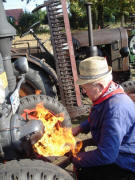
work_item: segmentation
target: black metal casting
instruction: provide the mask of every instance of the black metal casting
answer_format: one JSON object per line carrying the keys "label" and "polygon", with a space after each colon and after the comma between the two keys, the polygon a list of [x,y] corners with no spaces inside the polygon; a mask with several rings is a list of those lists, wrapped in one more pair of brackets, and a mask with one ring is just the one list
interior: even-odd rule
{"label": "black metal casting", "polygon": [[4,9],[2,0],[0,0],[0,23],[1,21],[0,26],[0,50],[1,56],[2,54],[4,68],[7,76],[8,83],[8,87],[10,94],[15,89],[16,83],[16,79],[14,75],[12,66],[11,61],[11,49],[12,39],[15,34],[16,34],[16,30],[8,23]]}
{"label": "black metal casting", "polygon": [[22,153],[26,152],[26,154],[30,152],[30,148],[32,148],[32,144],[33,144],[42,137],[44,128],[42,122],[39,120],[33,120],[29,121],[29,119],[26,119],[26,120],[19,115],[16,114],[19,105],[16,101],[15,103],[17,108],[13,110],[14,100],[12,103],[11,101],[12,97],[15,98],[15,97],[19,98],[19,93],[20,87],[22,83],[24,80],[24,74],[28,72],[28,68],[27,59],[22,57],[16,61],[15,66],[19,72],[20,74],[20,79],[16,87],[16,80],[15,76],[13,72],[13,68],[11,62],[11,51],[12,39],[13,37],[16,33],[15,29],[8,23],[4,9],[2,0],[0,0],[0,23],[1,21],[0,30],[0,82],[3,86],[6,95],[4,101],[0,103],[0,161],[5,160],[16,159],[20,157],[20,153]]}

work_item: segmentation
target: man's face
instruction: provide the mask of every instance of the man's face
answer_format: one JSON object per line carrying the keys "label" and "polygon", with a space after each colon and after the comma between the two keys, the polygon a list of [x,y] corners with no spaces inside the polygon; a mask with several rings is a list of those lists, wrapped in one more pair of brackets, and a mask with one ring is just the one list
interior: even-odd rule
{"label": "man's face", "polygon": [[100,96],[102,92],[102,87],[101,89],[100,84],[98,85],[99,84],[94,85],[94,84],[89,83],[87,84],[81,85],[82,88],[84,93],[86,93],[86,94],[89,98],[90,100],[94,101]]}

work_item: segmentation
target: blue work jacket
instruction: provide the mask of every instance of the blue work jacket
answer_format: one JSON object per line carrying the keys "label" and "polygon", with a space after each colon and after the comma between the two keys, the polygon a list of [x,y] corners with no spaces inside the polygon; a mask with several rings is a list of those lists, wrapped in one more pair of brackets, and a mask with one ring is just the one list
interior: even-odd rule
{"label": "blue work jacket", "polygon": [[114,163],[121,167],[121,168],[128,169],[134,172],[135,172],[135,105],[133,101],[125,94],[115,94],[108,99],[99,104],[96,105],[92,107],[91,112],[89,116],[89,120],[87,120],[81,124],[81,127],[84,133],[88,133],[90,131],[92,135],[92,137],[95,142],[97,146],[97,149],[91,151],[85,152],[81,152],[77,155],[80,157],[80,161],[76,158],[75,157],[73,161],[76,167],[85,167],[100,166]]}

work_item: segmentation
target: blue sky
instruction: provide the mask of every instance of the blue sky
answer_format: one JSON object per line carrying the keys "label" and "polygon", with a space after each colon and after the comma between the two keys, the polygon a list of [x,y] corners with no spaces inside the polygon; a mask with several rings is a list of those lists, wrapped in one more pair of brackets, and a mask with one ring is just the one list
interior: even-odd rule
{"label": "blue sky", "polygon": [[25,10],[31,12],[36,6],[36,4],[41,5],[39,4],[43,4],[44,0],[31,0],[29,4],[26,3],[27,0],[22,0],[24,1],[18,0],[6,0],[5,4],[4,2],[4,7],[6,10],[9,9],[15,9],[22,8],[25,12]]}

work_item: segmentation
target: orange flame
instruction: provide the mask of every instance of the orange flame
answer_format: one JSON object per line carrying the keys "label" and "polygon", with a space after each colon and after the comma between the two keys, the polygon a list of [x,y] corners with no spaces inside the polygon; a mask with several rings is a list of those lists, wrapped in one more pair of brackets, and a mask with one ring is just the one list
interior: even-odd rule
{"label": "orange flame", "polygon": [[76,140],[73,135],[72,132],[71,128],[64,127],[63,128],[61,124],[64,119],[65,118],[61,115],[63,114],[55,115],[48,110],[40,103],[41,104],[37,104],[34,115],[38,119],[42,121],[44,126],[45,127],[43,136],[42,137],[33,147],[35,152],[36,152],[40,155],[45,156],[43,157],[52,156],[62,156],[68,152],[71,151],[74,157],[79,152],[82,146],[82,142],[77,143]]}
{"label": "orange flame", "polygon": [[40,90],[35,90],[35,94],[37,95],[41,94],[42,91]]}

